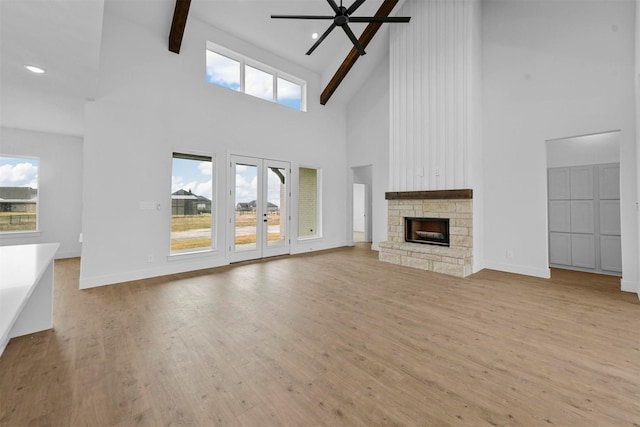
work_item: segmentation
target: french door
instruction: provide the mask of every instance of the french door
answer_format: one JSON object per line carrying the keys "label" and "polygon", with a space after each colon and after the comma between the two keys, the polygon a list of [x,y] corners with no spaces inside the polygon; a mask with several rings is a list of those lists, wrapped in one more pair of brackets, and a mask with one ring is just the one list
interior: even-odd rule
{"label": "french door", "polygon": [[290,164],[286,162],[233,155],[230,162],[230,183],[229,241],[230,260],[234,262],[286,254],[290,253],[289,227],[290,173]]}

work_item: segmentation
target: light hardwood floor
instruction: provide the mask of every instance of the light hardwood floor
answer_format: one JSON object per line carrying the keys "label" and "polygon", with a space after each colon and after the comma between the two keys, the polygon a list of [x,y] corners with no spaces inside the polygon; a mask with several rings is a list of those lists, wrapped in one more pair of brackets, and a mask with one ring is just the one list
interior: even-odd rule
{"label": "light hardwood floor", "polygon": [[640,425],[640,305],[635,295],[620,292],[618,278],[555,270],[551,281],[485,270],[465,280],[379,262],[376,254],[365,245],[145,280],[82,291],[78,290],[79,259],[56,261],[54,330],[12,339],[0,361],[0,425],[5,426],[100,426],[159,425],[242,426],[511,425],[613,426]]}

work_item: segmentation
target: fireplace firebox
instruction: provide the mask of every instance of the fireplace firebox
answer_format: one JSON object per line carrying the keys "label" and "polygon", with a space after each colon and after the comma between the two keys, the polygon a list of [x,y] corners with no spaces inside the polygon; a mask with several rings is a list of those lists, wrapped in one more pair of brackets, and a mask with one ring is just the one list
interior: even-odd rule
{"label": "fireplace firebox", "polygon": [[449,218],[433,218],[411,217],[405,217],[405,241],[415,243],[436,245],[443,246],[450,246],[449,224]]}

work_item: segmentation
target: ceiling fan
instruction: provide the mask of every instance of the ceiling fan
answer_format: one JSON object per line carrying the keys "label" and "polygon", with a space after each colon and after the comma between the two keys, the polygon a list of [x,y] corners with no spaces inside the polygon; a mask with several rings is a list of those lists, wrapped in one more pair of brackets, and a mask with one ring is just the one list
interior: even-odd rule
{"label": "ceiling fan", "polygon": [[392,23],[408,23],[411,17],[355,17],[351,16],[366,0],[357,0],[348,8],[344,7],[341,0],[339,5],[333,0],[327,0],[334,12],[336,16],[310,15],[270,15],[274,19],[306,19],[333,20],[333,22],[329,27],[315,43],[305,54],[310,55],[322,42],[334,28],[341,27],[347,35],[361,56],[366,54],[365,50],[348,25],[350,22],[359,23],[383,23],[387,22]]}

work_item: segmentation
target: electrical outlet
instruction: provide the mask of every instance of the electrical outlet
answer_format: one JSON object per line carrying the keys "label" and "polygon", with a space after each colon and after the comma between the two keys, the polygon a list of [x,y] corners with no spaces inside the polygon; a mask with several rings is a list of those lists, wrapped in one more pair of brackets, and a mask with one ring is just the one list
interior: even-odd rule
{"label": "electrical outlet", "polygon": [[509,259],[513,259],[514,255],[513,251],[509,249],[506,252],[506,258]]}
{"label": "electrical outlet", "polygon": [[148,255],[147,259],[148,263],[153,263],[154,261],[154,257],[151,253],[150,255]]}

